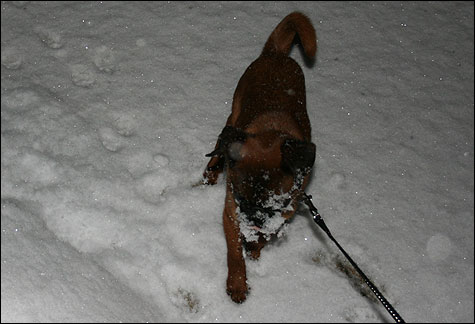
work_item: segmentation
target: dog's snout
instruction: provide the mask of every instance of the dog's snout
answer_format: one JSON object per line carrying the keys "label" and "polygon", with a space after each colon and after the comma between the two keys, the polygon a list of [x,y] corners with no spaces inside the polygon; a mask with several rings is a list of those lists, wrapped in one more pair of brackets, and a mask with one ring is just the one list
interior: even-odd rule
{"label": "dog's snout", "polygon": [[277,211],[270,207],[262,207],[243,199],[239,199],[238,203],[241,213],[243,213],[248,221],[252,222],[256,227],[262,227],[266,220],[274,216]]}

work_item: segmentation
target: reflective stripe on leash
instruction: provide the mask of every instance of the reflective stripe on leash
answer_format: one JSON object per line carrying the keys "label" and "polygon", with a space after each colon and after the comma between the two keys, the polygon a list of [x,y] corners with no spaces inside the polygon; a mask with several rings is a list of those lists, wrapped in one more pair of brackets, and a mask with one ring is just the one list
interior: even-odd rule
{"label": "reflective stripe on leash", "polygon": [[308,207],[313,216],[314,221],[322,230],[326,232],[329,237],[337,246],[351,264],[364,280],[367,285],[377,298],[383,305],[390,315],[392,316],[396,323],[406,323],[390,303],[386,299],[377,288],[369,279],[364,273],[345,251],[336,240],[331,233],[323,220],[317,209],[313,204],[311,200],[313,196],[307,195],[304,191],[302,198],[303,201]]}

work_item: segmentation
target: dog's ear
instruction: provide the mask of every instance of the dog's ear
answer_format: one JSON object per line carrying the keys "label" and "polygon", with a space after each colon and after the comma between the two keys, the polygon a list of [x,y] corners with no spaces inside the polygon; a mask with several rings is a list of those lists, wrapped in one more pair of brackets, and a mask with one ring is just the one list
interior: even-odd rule
{"label": "dog's ear", "polygon": [[294,175],[305,174],[309,172],[313,166],[315,160],[315,156],[316,148],[315,144],[310,142],[297,140],[298,139],[286,139],[281,146],[281,166],[283,170]]}
{"label": "dog's ear", "polygon": [[223,130],[219,136],[216,148],[214,151],[206,155],[207,157],[218,156],[227,156],[233,160],[238,160],[240,157],[239,151],[246,139],[247,135],[245,132],[240,129],[230,126],[226,126]]}

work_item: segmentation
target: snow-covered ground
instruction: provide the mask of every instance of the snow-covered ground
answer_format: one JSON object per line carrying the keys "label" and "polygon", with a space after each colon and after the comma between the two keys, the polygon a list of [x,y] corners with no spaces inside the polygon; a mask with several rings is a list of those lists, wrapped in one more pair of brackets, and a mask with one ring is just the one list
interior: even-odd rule
{"label": "snow-covered ground", "polygon": [[222,177],[216,186],[196,186],[208,159],[203,156],[211,151],[229,113],[234,89],[245,68],[258,56],[271,31],[284,16],[297,9],[312,19],[318,36],[317,59],[313,66],[306,65],[297,46],[290,54],[302,65],[306,79],[308,108],[317,155],[312,180],[308,189],[332,233],[408,322],[474,322],[474,2],[42,2],[14,1],[1,3],[1,322],[173,322],[392,322],[382,306],[368,297],[332,242],[314,225],[306,208],[301,207],[281,238],[264,248],[260,261],[247,261],[250,294],[246,302],[238,306],[225,294],[226,252],[222,221],[225,185]]}

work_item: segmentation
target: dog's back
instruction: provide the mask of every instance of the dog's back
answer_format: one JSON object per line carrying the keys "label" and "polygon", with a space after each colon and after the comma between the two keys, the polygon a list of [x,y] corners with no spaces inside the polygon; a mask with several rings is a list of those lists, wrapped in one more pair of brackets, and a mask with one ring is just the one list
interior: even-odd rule
{"label": "dog's back", "polygon": [[306,110],[305,87],[304,75],[300,67],[288,54],[296,34],[298,34],[304,49],[305,54],[310,58],[315,57],[316,47],[316,36],[315,31],[309,19],[301,13],[295,12],[290,14],[281,21],[270,35],[259,58],[252,63],[240,79],[234,95],[232,113],[229,119],[228,124],[254,134],[263,129],[271,129],[287,133],[298,139],[310,141],[311,129]]}

